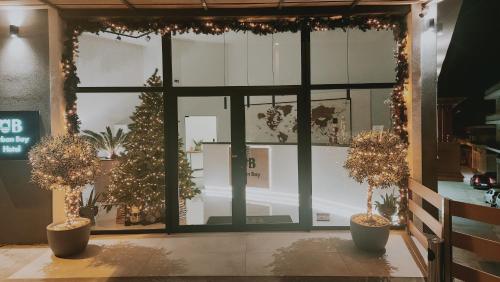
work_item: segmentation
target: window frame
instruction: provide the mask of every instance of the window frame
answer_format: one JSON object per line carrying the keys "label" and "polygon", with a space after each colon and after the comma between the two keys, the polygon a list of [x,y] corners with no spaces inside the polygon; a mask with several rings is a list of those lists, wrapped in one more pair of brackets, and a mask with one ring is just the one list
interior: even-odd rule
{"label": "window frame", "polygon": [[[226,96],[231,97],[231,107],[244,105],[244,96],[275,95],[297,95],[297,120],[298,124],[297,139],[298,161],[299,205],[299,222],[291,224],[276,224],[270,225],[256,224],[248,225],[241,222],[231,225],[179,225],[178,180],[178,158],[166,158],[165,165],[166,176],[165,185],[173,188],[165,190],[166,202],[166,220],[164,229],[133,229],[111,230],[92,230],[92,234],[120,234],[153,233],[212,232],[237,231],[280,231],[303,230],[324,230],[349,229],[349,226],[313,226],[312,200],[311,131],[311,90],[346,90],[346,98],[351,104],[350,89],[381,89],[394,88],[396,82],[375,83],[311,84],[311,43],[310,36],[312,32],[304,27],[301,31],[300,55],[301,84],[295,85],[239,86],[174,86],[172,66],[172,34],[167,34],[162,37],[163,86],[157,87],[78,87],[76,93],[119,93],[142,92],[162,92],[164,99],[164,127],[165,155],[172,155],[177,156],[177,146],[178,128],[177,119],[177,98],[182,97],[211,96]],[[246,202],[244,198],[245,190],[233,195],[233,201],[241,201],[245,207]],[[237,115],[230,117],[241,121],[241,113]],[[237,210],[235,214],[241,217],[242,211]],[[238,145],[244,147],[245,140],[243,132],[243,144]],[[167,134],[167,132],[177,132],[177,134]],[[245,114],[243,110],[243,123]]]}

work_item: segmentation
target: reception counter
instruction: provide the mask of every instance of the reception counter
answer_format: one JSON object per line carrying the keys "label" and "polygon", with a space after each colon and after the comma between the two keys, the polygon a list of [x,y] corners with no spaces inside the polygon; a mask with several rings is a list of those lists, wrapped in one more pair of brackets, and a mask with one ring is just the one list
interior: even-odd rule
{"label": "reception counter", "polygon": [[[248,216],[289,215],[293,222],[298,222],[299,215],[298,158],[296,144],[249,144],[248,156],[246,196]],[[314,225],[340,226],[349,225],[349,218],[353,214],[366,211],[366,199],[367,185],[357,183],[349,177],[347,172],[343,167],[347,154],[348,146],[334,146],[312,145],[312,191],[313,221]],[[202,160],[203,173],[200,174],[196,181],[203,192],[200,197],[188,202],[188,224],[205,224],[210,216],[230,216],[232,195],[230,161],[230,143],[205,143],[203,147]],[[374,200],[378,200],[380,195],[387,191],[375,191]]]}

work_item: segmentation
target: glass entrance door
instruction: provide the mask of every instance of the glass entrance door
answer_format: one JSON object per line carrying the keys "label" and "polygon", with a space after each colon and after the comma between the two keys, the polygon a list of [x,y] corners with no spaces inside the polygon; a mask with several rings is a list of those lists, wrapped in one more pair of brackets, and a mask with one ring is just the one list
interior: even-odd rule
{"label": "glass entrance door", "polygon": [[233,192],[232,177],[231,142],[232,138],[231,97],[213,96],[200,96],[196,97],[177,97],[177,116],[179,137],[178,178],[179,226],[210,225],[216,226],[225,225],[231,225],[233,221]]}
{"label": "glass entrance door", "polygon": [[299,203],[297,137],[297,95],[268,96],[252,96],[234,95],[231,96],[190,96],[177,98],[178,146],[178,185],[177,189],[179,207],[178,226],[181,230],[191,231],[246,230],[265,229],[272,225],[299,224]]}
{"label": "glass entrance door", "polygon": [[275,96],[268,95],[264,96],[245,96],[245,140],[247,161],[246,170],[245,200],[246,224],[251,225],[263,224],[267,225],[280,224],[291,224],[299,222],[299,196],[297,140],[297,95],[285,95]]}

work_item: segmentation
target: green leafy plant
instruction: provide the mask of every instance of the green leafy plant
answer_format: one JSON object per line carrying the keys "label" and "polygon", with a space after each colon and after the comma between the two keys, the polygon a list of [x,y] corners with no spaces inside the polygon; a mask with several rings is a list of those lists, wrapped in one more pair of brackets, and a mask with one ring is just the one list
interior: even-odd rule
{"label": "green leafy plant", "polygon": [[101,197],[101,193],[96,193],[94,194],[95,189],[92,189],[92,190],[86,203],[84,203],[82,194],[80,194],[80,207],[89,207],[89,208],[98,206],[97,205],[97,202],[100,198]]}
{"label": "green leafy plant", "polygon": [[123,132],[123,129],[120,128],[114,136],[110,127],[106,125],[106,131],[98,133],[90,130],[83,130],[84,137],[97,148],[95,149],[107,151],[109,159],[116,159],[118,156],[117,151],[122,144],[126,142],[128,134]]}
{"label": "green leafy plant", "polygon": [[203,141],[201,138],[200,140],[196,141],[198,140],[193,140],[193,142],[195,146],[195,151],[201,151],[201,149]]}
{"label": "green leafy plant", "polygon": [[380,214],[389,220],[391,220],[393,215],[397,212],[397,206],[398,198],[394,195],[394,191],[390,194],[386,194],[383,196],[381,196],[382,201],[375,201],[375,205]]}
{"label": "green leafy plant", "polygon": [[79,213],[81,217],[84,217],[90,219],[93,226],[95,223],[95,217],[97,216],[99,209],[97,205],[97,201],[98,201],[101,195],[100,193],[95,193],[94,195],[95,189],[96,188],[93,188],[86,203],[84,203],[82,193],[80,193],[80,198],[79,202],[80,206]]}

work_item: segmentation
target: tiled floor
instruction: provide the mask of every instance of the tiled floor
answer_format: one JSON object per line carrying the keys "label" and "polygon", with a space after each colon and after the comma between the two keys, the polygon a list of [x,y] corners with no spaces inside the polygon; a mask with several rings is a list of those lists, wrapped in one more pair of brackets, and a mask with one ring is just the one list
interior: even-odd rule
{"label": "tiled floor", "polygon": [[[235,281],[245,277],[255,277],[247,281],[255,281],[261,278],[268,282],[273,277],[296,277],[309,277],[310,281],[322,281],[328,277],[337,277],[343,281],[368,281],[357,277],[370,277],[378,281],[387,277],[397,277],[406,281],[422,281],[422,275],[406,247],[402,232],[392,231],[385,253],[371,254],[358,251],[353,244],[348,231],[319,231],[315,232],[228,233],[166,235],[153,235],[93,236],[87,249],[82,255],[67,259],[56,258],[46,246],[5,246],[0,249],[0,280],[61,279],[72,281],[83,278],[101,280],[106,277],[149,277],[162,280],[169,276],[176,281],[199,280],[200,276],[207,277],[219,277],[220,279],[201,281]],[[301,279],[293,281],[305,281]]]}

